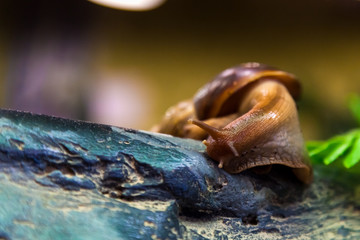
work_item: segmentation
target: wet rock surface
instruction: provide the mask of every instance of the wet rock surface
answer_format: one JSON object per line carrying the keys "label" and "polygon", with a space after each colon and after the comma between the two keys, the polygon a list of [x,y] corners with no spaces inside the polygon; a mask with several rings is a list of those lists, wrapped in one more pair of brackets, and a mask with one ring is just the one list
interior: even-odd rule
{"label": "wet rock surface", "polygon": [[206,156],[204,146],[198,141],[175,138],[170,136],[109,126],[0,109],[0,239],[315,239],[360,239],[360,176],[347,173],[328,167],[314,166],[314,183],[309,186],[302,185],[286,167],[276,167],[267,175],[257,175],[250,171],[232,175],[218,168],[216,163]]}

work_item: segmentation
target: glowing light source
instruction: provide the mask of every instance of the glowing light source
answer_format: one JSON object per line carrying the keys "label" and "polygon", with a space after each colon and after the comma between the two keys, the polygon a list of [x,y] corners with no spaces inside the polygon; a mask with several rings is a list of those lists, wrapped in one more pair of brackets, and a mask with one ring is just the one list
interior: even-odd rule
{"label": "glowing light source", "polygon": [[88,0],[91,2],[101,5],[113,8],[125,10],[134,11],[144,11],[151,10],[161,5],[166,0]]}

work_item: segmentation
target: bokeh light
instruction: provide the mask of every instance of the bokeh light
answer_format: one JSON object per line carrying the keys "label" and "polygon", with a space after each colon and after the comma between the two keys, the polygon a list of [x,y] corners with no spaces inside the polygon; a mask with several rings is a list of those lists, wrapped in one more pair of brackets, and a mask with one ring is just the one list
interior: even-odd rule
{"label": "bokeh light", "polygon": [[243,62],[256,61],[272,65],[295,74],[302,83],[303,95],[299,105],[300,119],[306,140],[325,138],[357,126],[347,107],[348,96],[353,93],[360,93],[360,2],[352,0],[288,1],[284,0],[266,1],[240,1],[234,0],[221,2],[213,0],[201,1],[184,0],[159,2],[160,6],[148,11],[127,11],[104,7],[88,1],[66,1],[54,0],[12,1],[0,1],[0,107],[10,108],[141,129],[148,129],[160,120],[167,108],[184,99],[191,98],[197,89],[225,69]]}
{"label": "bokeh light", "polygon": [[91,2],[108,7],[125,10],[138,11],[146,11],[151,10],[161,5],[166,0],[88,0]]}

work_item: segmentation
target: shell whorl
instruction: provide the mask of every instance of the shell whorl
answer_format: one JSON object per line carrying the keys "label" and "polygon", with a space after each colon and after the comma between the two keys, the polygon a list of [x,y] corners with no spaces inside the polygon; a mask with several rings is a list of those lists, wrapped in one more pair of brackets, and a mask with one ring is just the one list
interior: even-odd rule
{"label": "shell whorl", "polygon": [[194,97],[194,106],[197,118],[201,120],[227,115],[237,111],[237,109],[240,103],[239,98],[241,98],[241,92],[252,83],[266,79],[271,79],[283,83],[296,101],[301,96],[301,87],[294,75],[277,69],[264,64],[256,63],[247,63],[231,68],[227,69],[218,75],[211,81],[198,90]]}

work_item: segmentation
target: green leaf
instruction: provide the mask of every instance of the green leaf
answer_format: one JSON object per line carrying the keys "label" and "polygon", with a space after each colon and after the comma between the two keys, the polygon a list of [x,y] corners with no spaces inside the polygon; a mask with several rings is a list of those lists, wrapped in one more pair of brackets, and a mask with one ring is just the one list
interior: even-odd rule
{"label": "green leaf", "polygon": [[360,124],[360,96],[354,94],[350,96],[349,107],[352,113],[359,124]]}
{"label": "green leaf", "polygon": [[354,165],[360,161],[360,136],[358,136],[358,137],[355,141],[352,147],[350,152],[344,159],[343,163],[346,168],[350,168],[354,166]]}
{"label": "green leaf", "polygon": [[[360,127],[347,133],[340,135],[335,136],[325,141],[315,141],[307,142],[306,146],[310,157],[313,163],[319,163],[327,165],[334,163],[340,163],[341,160],[343,166],[348,169],[353,168],[355,165],[360,166],[360,146]],[[350,96],[349,107],[356,120],[357,120],[360,125],[360,95],[355,95]],[[335,166],[339,166],[339,164],[335,164]]]}
{"label": "green leaf", "polygon": [[335,137],[334,137],[324,142],[309,142],[307,145],[308,150],[309,152],[309,156],[312,157],[317,156],[324,157],[329,154],[330,154],[332,150],[336,147],[340,145],[344,145],[342,144],[348,140],[345,139],[349,138],[348,136],[340,135]]}
{"label": "green leaf", "polygon": [[[316,141],[308,142],[307,147],[310,157],[313,163],[320,163],[328,165],[334,162],[338,159],[345,158],[343,163],[346,168],[350,168],[360,161],[360,129],[354,130],[344,134],[336,136],[327,140],[323,142]],[[354,145],[359,144],[356,146]]]}
{"label": "green leaf", "polygon": [[322,141],[309,141],[306,143],[308,150],[310,150],[314,149],[318,147],[322,144]]}
{"label": "green leaf", "polygon": [[351,145],[355,136],[355,135],[352,134],[350,135],[345,136],[344,141],[339,144],[336,146],[334,146],[333,150],[323,159],[325,160],[323,160],[326,165],[328,165],[333,162],[341,156]]}

